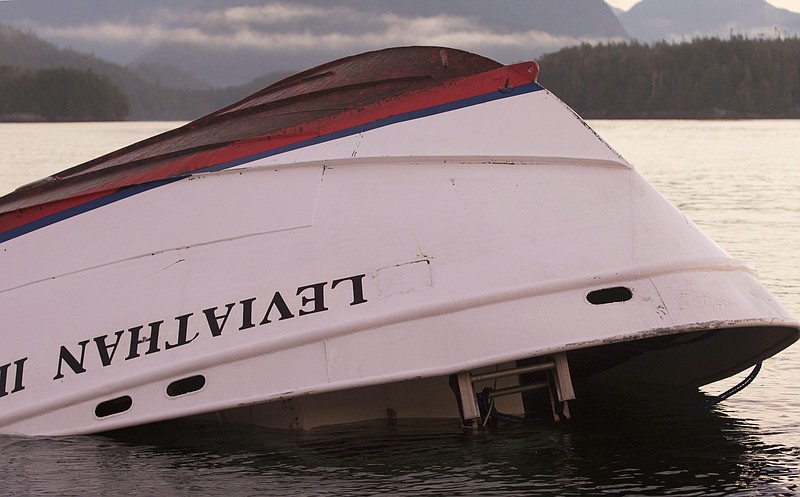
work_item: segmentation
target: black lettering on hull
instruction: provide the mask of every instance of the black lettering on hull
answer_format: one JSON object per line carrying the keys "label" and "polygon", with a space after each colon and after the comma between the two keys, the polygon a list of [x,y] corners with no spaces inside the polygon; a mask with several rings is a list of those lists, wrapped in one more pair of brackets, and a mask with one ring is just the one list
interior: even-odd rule
{"label": "black lettering on hull", "polygon": [[[0,367],[0,398],[20,391],[25,389],[23,382],[24,367],[27,357],[17,360],[12,363],[5,364]],[[9,380],[12,375],[13,377],[13,388],[9,392]],[[13,373],[11,369],[12,364],[14,366]]]}
{"label": "black lettering on hull", "polygon": [[[57,370],[54,380],[63,379],[66,373],[81,374],[97,364],[103,367],[112,366],[120,346],[127,353],[122,360],[127,361],[190,344],[203,335],[212,339],[221,336],[227,326],[242,331],[256,328],[280,321],[328,311],[326,304],[326,292],[340,292],[350,290],[350,306],[366,303],[363,285],[364,274],[331,280],[330,286],[327,281],[297,287],[294,299],[288,302],[279,291],[275,291],[265,307],[266,301],[253,297],[201,310],[204,319],[191,319],[196,313],[186,313],[174,318],[172,332],[165,328],[165,320],[159,320],[126,328],[79,342],[72,346],[62,345],[59,350]],[[0,397],[8,394],[6,384],[11,375],[10,364],[0,367]],[[22,374],[24,359],[16,362],[13,392],[23,389]],[[93,341],[96,347],[90,347],[87,355],[87,345]],[[257,325],[255,320],[256,316],[263,316]],[[91,351],[96,350],[96,358]]]}

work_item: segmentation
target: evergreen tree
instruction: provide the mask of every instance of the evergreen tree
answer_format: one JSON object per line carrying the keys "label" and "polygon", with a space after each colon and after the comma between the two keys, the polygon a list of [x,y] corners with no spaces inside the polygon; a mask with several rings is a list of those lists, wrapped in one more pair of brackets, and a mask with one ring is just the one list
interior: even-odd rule
{"label": "evergreen tree", "polygon": [[84,71],[70,68],[61,68],[34,70],[5,66],[0,68],[0,118],[11,119],[58,121],[104,121],[125,119],[129,110],[127,98],[108,79],[89,70]]}
{"label": "evergreen tree", "polygon": [[752,40],[739,36],[726,40],[705,38],[677,44],[662,42],[651,45],[634,43],[587,45],[566,48],[541,58],[541,82],[587,118],[688,117],[800,117],[800,38]]}

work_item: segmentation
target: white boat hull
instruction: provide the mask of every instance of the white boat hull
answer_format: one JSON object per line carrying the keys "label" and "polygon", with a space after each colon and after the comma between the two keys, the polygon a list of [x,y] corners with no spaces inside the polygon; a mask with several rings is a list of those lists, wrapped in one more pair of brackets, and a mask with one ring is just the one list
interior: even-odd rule
{"label": "white boat hull", "polygon": [[[444,111],[269,154],[257,154],[221,167],[120,195],[103,204],[3,241],[0,311],[9,325],[3,336],[4,394],[0,399],[0,432],[39,435],[89,433],[213,412],[218,420],[297,429],[381,417],[459,417],[459,405],[448,384],[449,376],[567,352],[576,385],[594,378],[696,387],[738,372],[784,348],[798,337],[798,324],[758,283],[751,270],[731,258],[647,184],[645,180],[548,91],[537,90]],[[657,346],[643,354],[606,354],[609,346],[636,341],[655,344],[685,335],[686,345]],[[504,401],[511,412],[525,411],[518,395]]]}

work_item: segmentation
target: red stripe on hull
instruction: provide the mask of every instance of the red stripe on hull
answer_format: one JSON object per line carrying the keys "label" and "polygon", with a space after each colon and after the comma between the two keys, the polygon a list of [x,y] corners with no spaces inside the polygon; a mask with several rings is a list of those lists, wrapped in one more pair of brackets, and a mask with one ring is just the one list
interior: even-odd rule
{"label": "red stripe on hull", "polygon": [[[392,117],[424,110],[535,82],[539,68],[533,61],[509,66],[503,66],[476,74],[450,79],[443,83],[431,77],[420,87],[409,91],[397,87],[407,85],[395,73],[390,80],[382,79],[371,85],[367,82],[341,86],[330,89],[317,89],[310,95],[299,95],[291,92],[293,79],[276,84],[236,104],[175,130],[144,141],[56,175],[54,181],[43,185],[19,190],[0,199],[0,234],[130,187],[183,176],[205,168],[210,168],[298,144],[304,141],[363,126]],[[208,136],[196,136],[207,127],[212,135],[216,129],[234,126],[244,120],[277,120],[281,126],[274,126],[265,133],[230,138],[221,133],[214,134],[223,141],[208,143]],[[300,86],[308,86],[308,80],[322,79],[331,73],[329,65],[298,75]],[[376,100],[372,92],[384,97]],[[440,64],[450,63],[447,59],[441,59]],[[177,145],[183,146],[178,150],[170,150]]]}

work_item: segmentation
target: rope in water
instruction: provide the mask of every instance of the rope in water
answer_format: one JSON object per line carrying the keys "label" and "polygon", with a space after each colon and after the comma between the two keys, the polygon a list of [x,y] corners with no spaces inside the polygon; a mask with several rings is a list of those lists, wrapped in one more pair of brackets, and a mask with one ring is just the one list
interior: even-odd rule
{"label": "rope in water", "polygon": [[753,382],[760,371],[762,366],[762,362],[758,362],[753,369],[748,375],[748,376],[735,386],[716,396],[713,396],[706,400],[700,407],[707,409],[716,405],[744,389]]}
{"label": "rope in water", "polygon": [[[477,395],[478,404],[483,422],[483,427],[487,424],[490,418],[506,421],[514,422],[529,421],[527,418],[508,414],[500,412],[495,408],[494,399],[490,397],[491,388],[486,388]],[[735,386],[718,395],[710,397],[698,407],[704,409],[709,409],[743,390],[753,382],[759,373],[762,367],[762,362],[759,362],[747,376]]]}
{"label": "rope in water", "polygon": [[483,420],[482,425],[486,426],[490,418],[506,421],[515,422],[531,421],[529,419],[524,417],[503,413],[497,410],[494,404],[494,399],[490,398],[490,394],[493,390],[487,387],[481,392],[476,395],[481,416]]}

